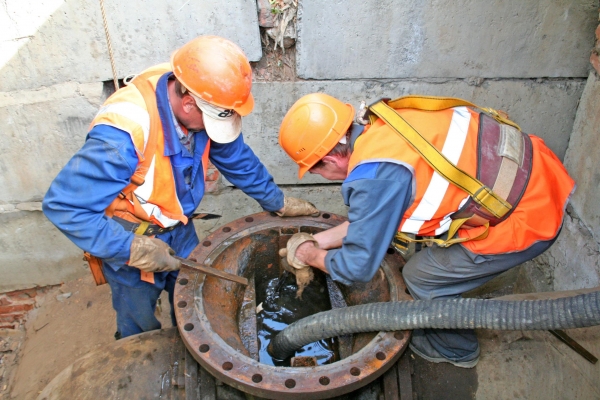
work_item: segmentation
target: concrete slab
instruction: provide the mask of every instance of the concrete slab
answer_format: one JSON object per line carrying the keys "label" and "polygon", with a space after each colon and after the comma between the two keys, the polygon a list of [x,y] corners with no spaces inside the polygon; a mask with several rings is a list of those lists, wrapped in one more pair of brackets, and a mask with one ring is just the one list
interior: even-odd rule
{"label": "concrete slab", "polygon": [[554,245],[538,258],[542,269],[551,276],[554,290],[567,290],[600,286],[600,247],[588,228],[577,216],[570,205],[567,214],[564,219],[562,231]]}
{"label": "concrete slab", "polygon": [[[93,82],[113,80],[99,2],[92,0],[79,0],[74,2],[50,1],[40,5],[39,1],[2,0],[3,15],[0,33],[3,39],[0,43],[0,92],[27,89],[73,81],[82,82]],[[205,34],[215,34],[233,40],[244,50],[251,61],[258,61],[262,56],[256,2],[240,0],[228,1],[226,7],[220,2],[206,0],[196,1],[131,1],[105,0],[105,7],[117,71],[119,78],[138,72],[154,64],[168,61],[173,51],[194,37]]]}
{"label": "concrete slab", "polygon": [[[479,384],[476,394],[476,399],[585,399],[600,398],[600,364],[591,364],[548,332],[544,331],[481,331],[477,333],[481,346],[481,359],[477,366]],[[600,352],[600,327],[567,330],[569,335],[597,357]]]}
{"label": "concrete slab", "polygon": [[593,45],[593,32],[597,24],[597,2],[592,0],[559,1],[547,0],[532,2],[496,0],[479,2],[444,0],[432,2],[413,0],[400,3],[390,0],[368,0],[349,4],[340,1],[305,0],[299,3],[298,22],[298,76],[307,79],[334,79],[428,77],[491,77],[498,78],[557,77],[586,77],[589,70],[589,50]]}
{"label": "concrete slab", "polygon": [[4,278],[0,279],[0,293],[38,286],[54,285],[89,274],[89,269],[86,263],[82,260],[83,256],[82,252],[48,221],[40,211],[16,211],[7,213],[0,213],[0,224],[4,227],[0,233],[0,275]]}
{"label": "concrete slab", "polygon": [[9,93],[0,93],[0,119],[4,138],[0,143],[0,186],[4,188],[0,193],[0,202],[9,203],[27,201],[40,201],[53,179],[75,152],[83,145],[89,124],[102,102],[102,83],[80,85],[73,83],[52,86],[39,91],[21,91]]}
{"label": "concrete slab", "polygon": [[[357,107],[362,99],[372,102],[382,97],[397,97],[408,94],[447,95],[461,97],[482,105],[505,110],[527,132],[536,134],[543,138],[559,157],[564,157],[579,98],[585,84],[583,80],[504,81],[486,80],[476,87],[462,80],[452,80],[436,83],[420,81],[398,80],[384,83],[373,81],[328,81],[255,83],[253,89],[256,102],[254,112],[243,119],[244,138],[267,167],[278,184],[312,184],[329,182],[321,178],[307,174],[301,182],[297,177],[297,168],[278,145],[278,132],[281,121],[289,108],[302,95],[314,92],[329,93]],[[0,141],[0,187],[0,202],[9,203],[40,200],[59,171],[82,145],[90,122],[103,101],[102,83],[86,84],[66,83],[36,90],[26,90],[0,94],[0,126],[7,140]],[[23,166],[23,156],[28,158],[27,167]]]}
{"label": "concrete slab", "polygon": [[600,122],[600,114],[598,106],[600,102],[600,77],[592,70],[580,100],[580,104],[574,124],[568,151],[565,158],[565,165],[570,173],[577,183],[577,189],[572,198],[571,204],[581,220],[590,230],[596,242],[600,244],[600,204],[598,200],[600,196],[600,171],[598,165],[598,161],[600,157],[600,136],[599,132]]}

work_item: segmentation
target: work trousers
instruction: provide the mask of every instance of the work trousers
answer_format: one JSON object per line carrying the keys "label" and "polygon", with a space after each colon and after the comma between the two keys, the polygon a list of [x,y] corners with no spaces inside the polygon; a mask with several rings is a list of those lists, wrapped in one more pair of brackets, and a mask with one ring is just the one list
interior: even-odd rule
{"label": "work trousers", "polygon": [[[551,240],[538,242],[524,251],[506,254],[480,255],[471,252],[458,243],[448,248],[442,248],[437,246],[427,247],[413,255],[404,267],[402,272],[407,287],[414,299],[440,299],[457,298],[463,293],[481,286],[501,273],[541,254],[554,243],[556,237]],[[415,330],[414,334],[425,336],[433,348],[446,358],[456,362],[462,362],[471,361],[479,355],[479,346],[474,330],[470,329],[455,330],[445,329]]]}
{"label": "work trousers", "polygon": [[155,312],[157,301],[163,290],[167,291],[170,305],[170,314],[173,325],[176,326],[173,302],[174,289],[178,271],[168,273],[163,287],[145,282],[141,282],[141,286],[133,287],[128,286],[111,279],[107,275],[107,281],[111,288],[112,296],[112,303],[117,315],[117,331],[115,335],[117,339],[124,338],[133,335],[161,328],[161,324],[155,316]]}

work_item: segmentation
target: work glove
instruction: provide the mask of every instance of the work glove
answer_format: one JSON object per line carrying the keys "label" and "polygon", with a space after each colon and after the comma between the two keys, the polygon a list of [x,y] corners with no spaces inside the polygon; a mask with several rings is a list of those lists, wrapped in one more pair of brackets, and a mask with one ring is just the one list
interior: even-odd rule
{"label": "work glove", "polygon": [[180,261],[173,257],[175,251],[169,247],[166,243],[158,239],[140,235],[135,235],[130,248],[130,256],[129,265],[137,268],[145,272],[152,272],[175,271],[180,269],[181,265]]}
{"label": "work glove", "polygon": [[290,197],[285,196],[284,199],[284,206],[282,210],[275,213],[279,216],[282,217],[309,216],[319,216],[319,211],[312,203],[298,198]]}
{"label": "work glove", "polygon": [[296,297],[300,299],[305,288],[314,278],[314,274],[311,267],[307,264],[297,259],[295,255],[297,248],[302,244],[308,241],[313,241],[318,248],[317,242],[311,234],[305,233],[296,233],[288,240],[286,248],[279,249],[279,254],[282,258],[281,263],[284,269],[294,274],[296,278],[296,282],[298,287]]}

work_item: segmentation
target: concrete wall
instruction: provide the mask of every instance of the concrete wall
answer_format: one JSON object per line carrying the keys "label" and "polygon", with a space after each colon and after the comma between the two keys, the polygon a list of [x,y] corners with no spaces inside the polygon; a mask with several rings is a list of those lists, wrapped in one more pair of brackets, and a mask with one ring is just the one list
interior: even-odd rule
{"label": "concrete wall", "polygon": [[598,161],[600,157],[600,78],[594,70],[590,75],[581,98],[568,149],[565,158],[565,165],[578,185],[571,201],[561,234],[552,248],[537,261],[546,264],[546,268],[552,276],[555,290],[566,290],[579,288],[600,286],[600,165]]}
{"label": "concrete wall", "polygon": [[493,0],[481,2],[464,0],[409,0],[400,2],[392,0],[364,0],[359,2],[333,1],[305,0],[300,2],[299,25],[298,73],[300,77],[310,79],[405,78],[442,78],[453,77],[522,78],[587,76],[590,44],[597,21],[598,2],[594,0]]}
{"label": "concrete wall", "polygon": [[[309,199],[330,212],[345,214],[338,186],[311,176],[298,183],[296,169],[277,146],[277,129],[288,107],[301,95],[316,91],[328,92],[356,105],[363,99],[370,101],[386,96],[395,97],[410,93],[459,96],[483,105],[504,109],[527,131],[541,135],[561,158],[565,154],[578,102],[588,74],[587,60],[592,43],[597,1],[551,2],[518,1],[466,2],[408,2],[399,10],[393,10],[394,1],[322,2],[300,0],[297,74],[305,81],[256,83],[253,90],[257,102],[254,113],[244,120],[244,136],[286,191]],[[87,273],[81,261],[80,251],[47,222],[39,210],[41,200],[53,178],[83,142],[88,125],[106,95],[103,82],[112,79],[98,2],[90,0],[63,0],[34,1],[0,0],[0,188],[0,222],[4,228],[0,234],[0,291],[53,284]],[[260,40],[254,0],[230,1],[225,9],[220,2],[182,0],[177,2],[105,0],[119,77],[167,59],[175,48],[201,33],[219,34],[238,42],[253,61],[261,57]],[[257,203],[232,188],[216,184],[199,209],[221,214],[225,217],[196,225],[202,236],[222,224],[260,210]],[[376,37],[388,47],[374,52],[368,49]]]}

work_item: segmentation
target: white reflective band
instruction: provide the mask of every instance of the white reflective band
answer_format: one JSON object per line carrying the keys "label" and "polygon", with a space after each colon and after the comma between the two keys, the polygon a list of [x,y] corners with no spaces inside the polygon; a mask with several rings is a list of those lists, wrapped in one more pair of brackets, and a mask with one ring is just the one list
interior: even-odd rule
{"label": "white reflective band", "polygon": [[[401,231],[404,232],[417,234],[425,221],[430,221],[434,216],[441,204],[449,186],[449,182],[436,172],[434,171],[432,178],[420,202],[410,217],[402,224]],[[466,107],[455,107],[448,133],[441,152],[447,158],[456,165],[459,159],[466,141],[471,115]],[[438,233],[440,234],[445,232],[449,226],[447,223],[445,231]]]}

